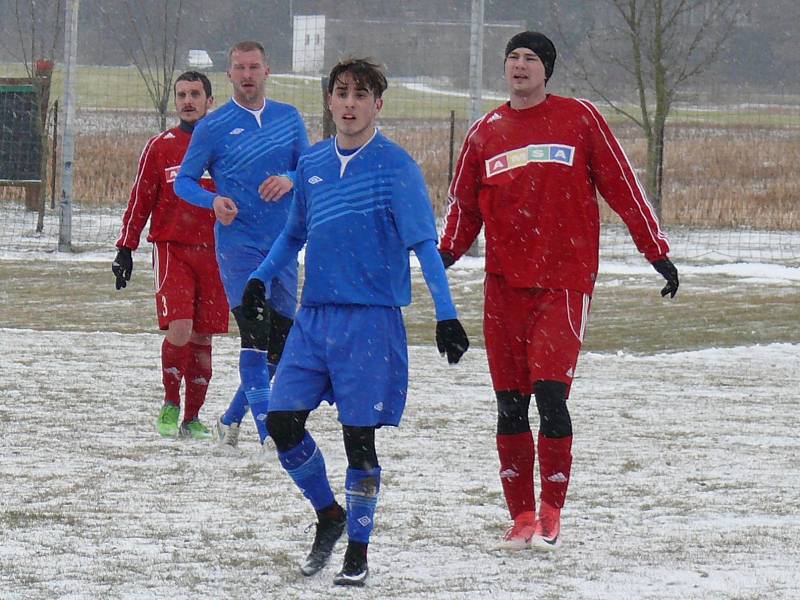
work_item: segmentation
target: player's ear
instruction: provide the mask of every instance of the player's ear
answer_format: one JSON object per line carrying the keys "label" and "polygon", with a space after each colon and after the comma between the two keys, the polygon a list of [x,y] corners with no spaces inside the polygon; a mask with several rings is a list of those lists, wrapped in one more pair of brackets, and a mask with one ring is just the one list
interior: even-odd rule
{"label": "player's ear", "polygon": [[206,101],[206,108],[209,109],[213,106],[214,102],[214,96],[212,95],[213,96],[209,96]]}
{"label": "player's ear", "polygon": [[375,104],[376,110],[377,111],[379,112],[382,108],[383,104],[383,99],[384,98],[380,97],[375,100]]}

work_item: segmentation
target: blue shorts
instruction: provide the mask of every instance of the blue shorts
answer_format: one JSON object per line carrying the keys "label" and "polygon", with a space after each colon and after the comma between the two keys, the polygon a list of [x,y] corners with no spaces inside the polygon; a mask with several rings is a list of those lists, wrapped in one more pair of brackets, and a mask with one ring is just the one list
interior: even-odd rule
{"label": "blue shorts", "polygon": [[408,382],[408,362],[406,333],[400,308],[396,307],[349,305],[325,305],[316,307],[301,307],[295,317],[274,381],[269,406],[269,412],[314,410],[323,399],[337,406],[340,421],[343,425],[368,427],[399,424],[405,406]]}
{"label": "blue shorts", "polygon": [[[217,260],[219,264],[221,278],[231,310],[241,305],[241,300],[246,283],[253,271],[257,269],[266,256],[266,252],[250,247],[239,246],[233,251],[217,251]],[[293,261],[281,271],[276,277],[266,284],[268,297],[273,308],[282,315],[293,319],[297,306],[297,291],[298,285],[297,262]]]}

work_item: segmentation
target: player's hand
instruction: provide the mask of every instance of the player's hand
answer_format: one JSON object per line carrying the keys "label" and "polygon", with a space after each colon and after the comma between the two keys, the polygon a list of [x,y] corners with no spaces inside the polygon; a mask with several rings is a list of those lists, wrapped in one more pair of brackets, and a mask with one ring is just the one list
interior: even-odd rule
{"label": "player's hand", "polygon": [[668,257],[654,261],[652,264],[655,270],[664,277],[668,284],[661,290],[661,296],[664,297],[669,294],[670,298],[674,298],[679,286],[679,281],[677,269]]}
{"label": "player's hand", "polygon": [[232,199],[224,196],[215,196],[213,203],[213,208],[216,218],[225,226],[230,225],[238,214],[238,207]]}
{"label": "player's hand", "polygon": [[264,180],[258,188],[259,194],[264,201],[276,201],[292,190],[293,186],[293,182],[290,177],[283,175],[273,175]]}
{"label": "player's hand", "polygon": [[441,258],[444,268],[446,269],[453,265],[455,261],[455,257],[451,252],[447,251],[439,250],[439,254]]}
{"label": "player's hand", "polygon": [[247,319],[255,321],[262,321],[270,316],[267,309],[266,290],[264,282],[258,279],[249,279],[244,290],[241,303],[242,309],[242,315]]}
{"label": "player's hand", "polygon": [[131,249],[124,247],[118,249],[117,254],[112,264],[112,271],[116,278],[116,289],[119,290],[126,287],[127,281],[131,280],[133,265]]}
{"label": "player's hand", "polygon": [[469,342],[466,333],[458,319],[451,319],[438,321],[436,327],[436,343],[441,356],[447,356],[448,364],[456,364],[467,350],[469,346]]}

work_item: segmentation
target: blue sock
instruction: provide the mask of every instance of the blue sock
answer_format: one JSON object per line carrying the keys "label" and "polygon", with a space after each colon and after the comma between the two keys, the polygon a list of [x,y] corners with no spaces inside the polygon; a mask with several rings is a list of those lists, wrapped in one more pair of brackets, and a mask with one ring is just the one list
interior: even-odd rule
{"label": "blue sock", "polygon": [[257,428],[262,445],[268,436],[266,421],[269,402],[269,395],[270,389],[266,353],[255,349],[242,349],[240,353],[239,366],[241,384]]}
{"label": "blue sock", "polygon": [[281,464],[304,495],[311,503],[316,512],[321,510],[336,502],[327,477],[324,457],[313,439],[307,431],[300,444],[285,452],[277,452]]}
{"label": "blue sock", "polygon": [[221,418],[223,424],[230,425],[233,423],[241,423],[242,420],[247,411],[248,407],[246,396],[241,383],[228,408]]}
{"label": "blue sock", "polygon": [[348,539],[352,541],[368,544],[374,524],[374,517],[380,486],[381,467],[376,467],[368,471],[348,467],[346,474],[346,503],[348,530]]}

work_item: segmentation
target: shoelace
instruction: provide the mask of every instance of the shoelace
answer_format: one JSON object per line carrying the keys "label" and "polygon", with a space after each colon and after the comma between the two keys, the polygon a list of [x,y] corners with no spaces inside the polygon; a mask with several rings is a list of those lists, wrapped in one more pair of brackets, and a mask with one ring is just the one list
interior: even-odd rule
{"label": "shoelace", "polygon": [[312,552],[317,550],[322,541],[320,534],[320,523],[310,523],[305,529],[304,533],[309,533],[313,527],[315,531],[314,539],[312,545]]}

